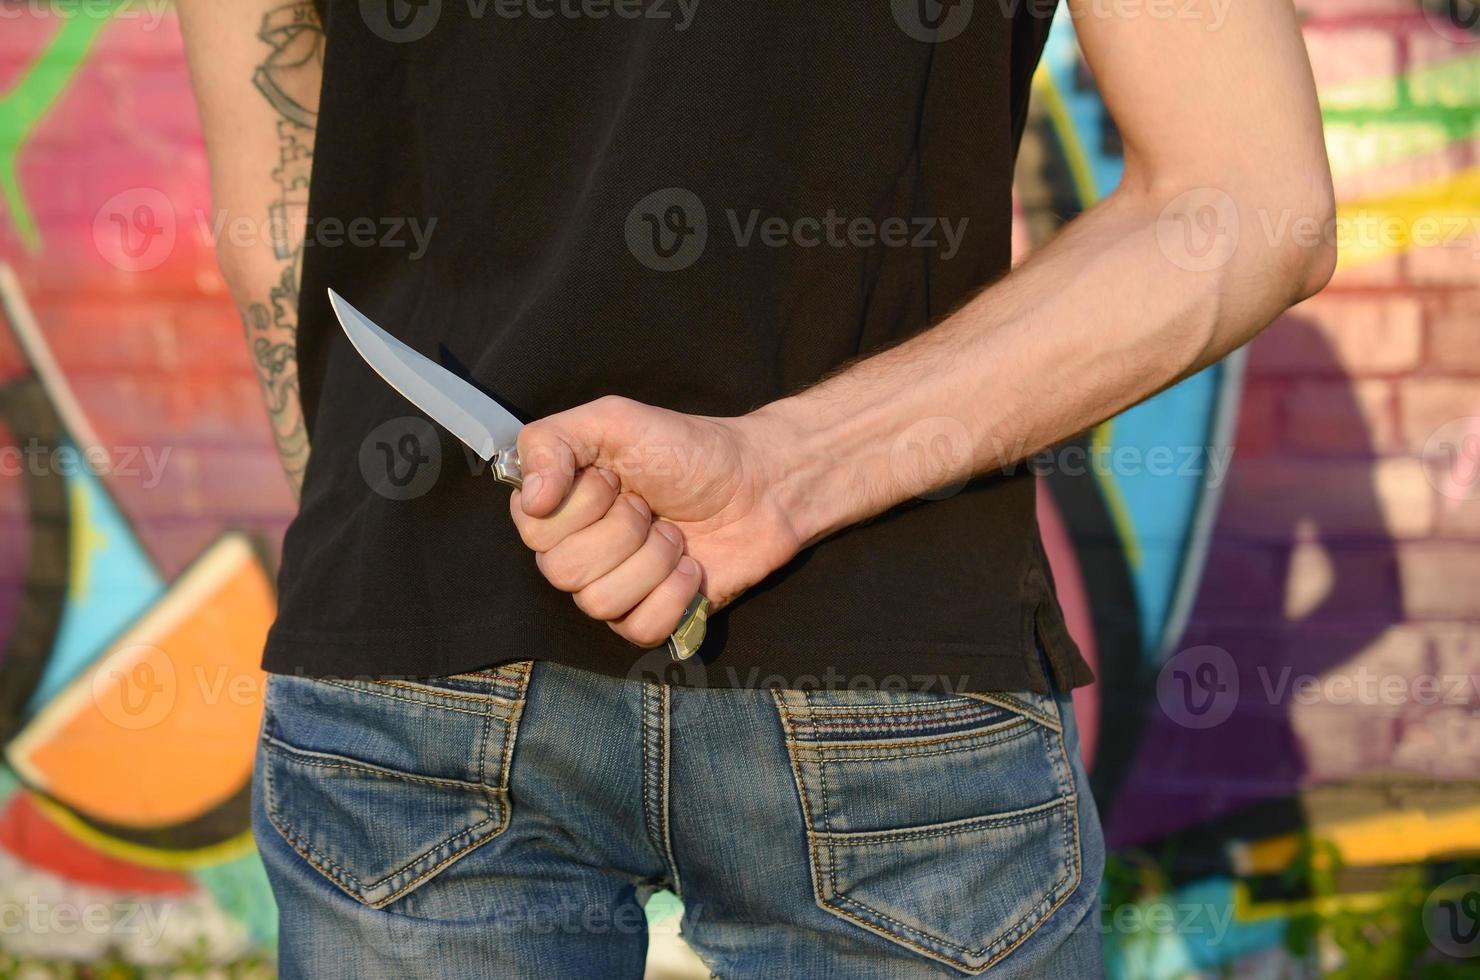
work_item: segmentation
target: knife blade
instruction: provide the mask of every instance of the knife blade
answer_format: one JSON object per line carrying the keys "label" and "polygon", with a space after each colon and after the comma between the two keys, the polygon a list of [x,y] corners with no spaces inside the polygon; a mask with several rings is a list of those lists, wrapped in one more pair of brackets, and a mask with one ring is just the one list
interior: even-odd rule
{"label": "knife blade", "polygon": [[[517,489],[523,484],[516,440],[524,424],[488,395],[386,332],[330,288],[328,292],[331,307],[355,350],[393,388],[489,463],[496,479]],[[691,600],[680,623],[667,642],[667,649],[674,660],[686,660],[697,651],[705,636],[709,604],[701,592]]]}

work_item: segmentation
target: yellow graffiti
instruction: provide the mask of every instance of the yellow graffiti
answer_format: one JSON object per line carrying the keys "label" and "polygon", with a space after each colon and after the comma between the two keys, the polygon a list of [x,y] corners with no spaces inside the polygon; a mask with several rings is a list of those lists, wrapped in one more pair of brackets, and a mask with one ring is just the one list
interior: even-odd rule
{"label": "yellow graffiti", "polygon": [[38,794],[31,794],[32,802],[68,836],[99,851],[144,866],[163,870],[182,871],[219,864],[255,853],[255,845],[250,830],[245,830],[228,839],[212,845],[188,850],[156,848],[119,839],[90,826],[66,808]]}
{"label": "yellow graffiti", "polygon": [[88,489],[81,481],[73,481],[68,489],[71,517],[69,595],[73,601],[81,601],[87,598],[90,582],[90,570],[93,564],[92,558],[98,553],[107,549],[108,537],[91,521],[91,502]]}

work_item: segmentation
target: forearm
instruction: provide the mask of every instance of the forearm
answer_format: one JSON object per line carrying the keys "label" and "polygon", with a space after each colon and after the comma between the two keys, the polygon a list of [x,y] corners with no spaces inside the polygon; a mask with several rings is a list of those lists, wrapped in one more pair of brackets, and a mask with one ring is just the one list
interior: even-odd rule
{"label": "forearm", "polygon": [[1334,206],[1314,86],[1294,10],[1288,2],[1226,5],[1213,0],[1190,0],[1175,19],[1148,17],[1068,0],[1082,49],[1125,143],[1125,171],[1120,187],[1019,268],[919,337],[755,414],[749,425],[773,451],[779,505],[803,541],[812,541],[930,490],[1015,463],[1122,411],[1243,345],[1291,304],[1319,289],[1331,275],[1335,257],[1328,233]]}
{"label": "forearm", "polygon": [[[1165,206],[1174,193],[1125,188],[1073,222],[1045,249],[934,328],[801,393],[756,412],[756,421],[778,449],[779,492],[801,540],[813,541],[926,492],[1016,463],[1117,413],[1219,359],[1248,340],[1289,305],[1319,288],[1330,274],[1330,249],[1266,241],[1261,212],[1280,209],[1272,201],[1242,197],[1238,242],[1222,264],[1189,270],[1168,258]],[[1319,185],[1288,202],[1289,210],[1325,222],[1328,203]]]}
{"label": "forearm", "polygon": [[260,382],[278,452],[294,494],[299,493],[309,449],[299,391],[296,349],[298,301],[305,217],[321,80],[321,29],[312,3],[275,0],[180,0],[179,10],[210,163],[214,200],[213,227],[220,229],[217,251],[223,274],[241,317],[249,353]]}

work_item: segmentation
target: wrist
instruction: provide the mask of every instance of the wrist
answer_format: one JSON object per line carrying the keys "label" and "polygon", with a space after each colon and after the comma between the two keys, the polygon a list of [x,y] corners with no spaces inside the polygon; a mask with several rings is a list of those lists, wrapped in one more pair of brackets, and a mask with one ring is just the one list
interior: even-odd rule
{"label": "wrist", "polygon": [[751,446],[770,502],[792,529],[802,548],[891,506],[870,470],[865,454],[849,449],[847,433],[817,405],[810,404],[803,395],[782,399],[759,408],[738,420]]}

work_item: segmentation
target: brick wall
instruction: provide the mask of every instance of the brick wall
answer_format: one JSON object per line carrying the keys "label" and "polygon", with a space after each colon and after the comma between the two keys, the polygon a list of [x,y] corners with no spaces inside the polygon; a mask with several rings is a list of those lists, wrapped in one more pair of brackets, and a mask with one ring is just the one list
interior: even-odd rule
{"label": "brick wall", "polygon": [[[1234,459],[1184,647],[1213,644],[1235,655],[1244,694],[1230,720],[1207,733],[1178,727],[1148,699],[1143,734],[1109,828],[1118,847],[1129,852],[1199,832],[1211,853],[1274,836],[1243,816],[1270,802],[1291,804],[1313,834],[1338,829],[1345,816],[1433,819],[1439,811],[1400,792],[1416,778],[1438,793],[1480,782],[1479,698],[1471,685],[1448,703],[1426,703],[1407,685],[1428,675],[1469,681],[1480,674],[1480,244],[1480,34],[1448,31],[1413,0],[1300,0],[1342,208],[1343,229],[1359,238],[1326,293],[1296,308],[1251,346]],[[13,267],[77,405],[107,446],[169,452],[160,482],[115,475],[105,485],[166,582],[227,528],[245,529],[271,553],[291,512],[233,310],[195,215],[210,208],[205,164],[173,15],[152,24],[147,6],[98,27],[9,7],[21,15],[0,20],[0,152],[15,163],[16,181],[0,215],[0,257]],[[76,888],[80,853],[120,895],[147,894],[132,850],[100,837],[5,836],[27,794],[0,768],[0,865],[25,869],[30,888]],[[165,195],[177,244],[156,267],[134,272],[110,262],[111,213],[133,216],[144,188]],[[224,958],[264,947],[271,935],[216,886],[223,874],[208,861],[168,883],[196,893]],[[0,476],[0,627],[10,630],[22,591],[22,545],[34,529],[21,482]],[[1404,694],[1365,700],[1266,694],[1284,668],[1326,680],[1369,674],[1403,681]],[[1367,866],[1401,865],[1428,846],[1426,835],[1388,829],[1356,856]],[[0,385],[15,383],[33,370],[7,331],[0,329]],[[0,669],[15,669],[18,646],[3,632]],[[1395,233],[1391,248],[1359,237],[1369,225]],[[1438,220],[1439,244],[1420,244],[1425,220]],[[61,941],[40,950],[57,958],[82,954]],[[13,98],[22,79],[37,84],[24,101]]]}

